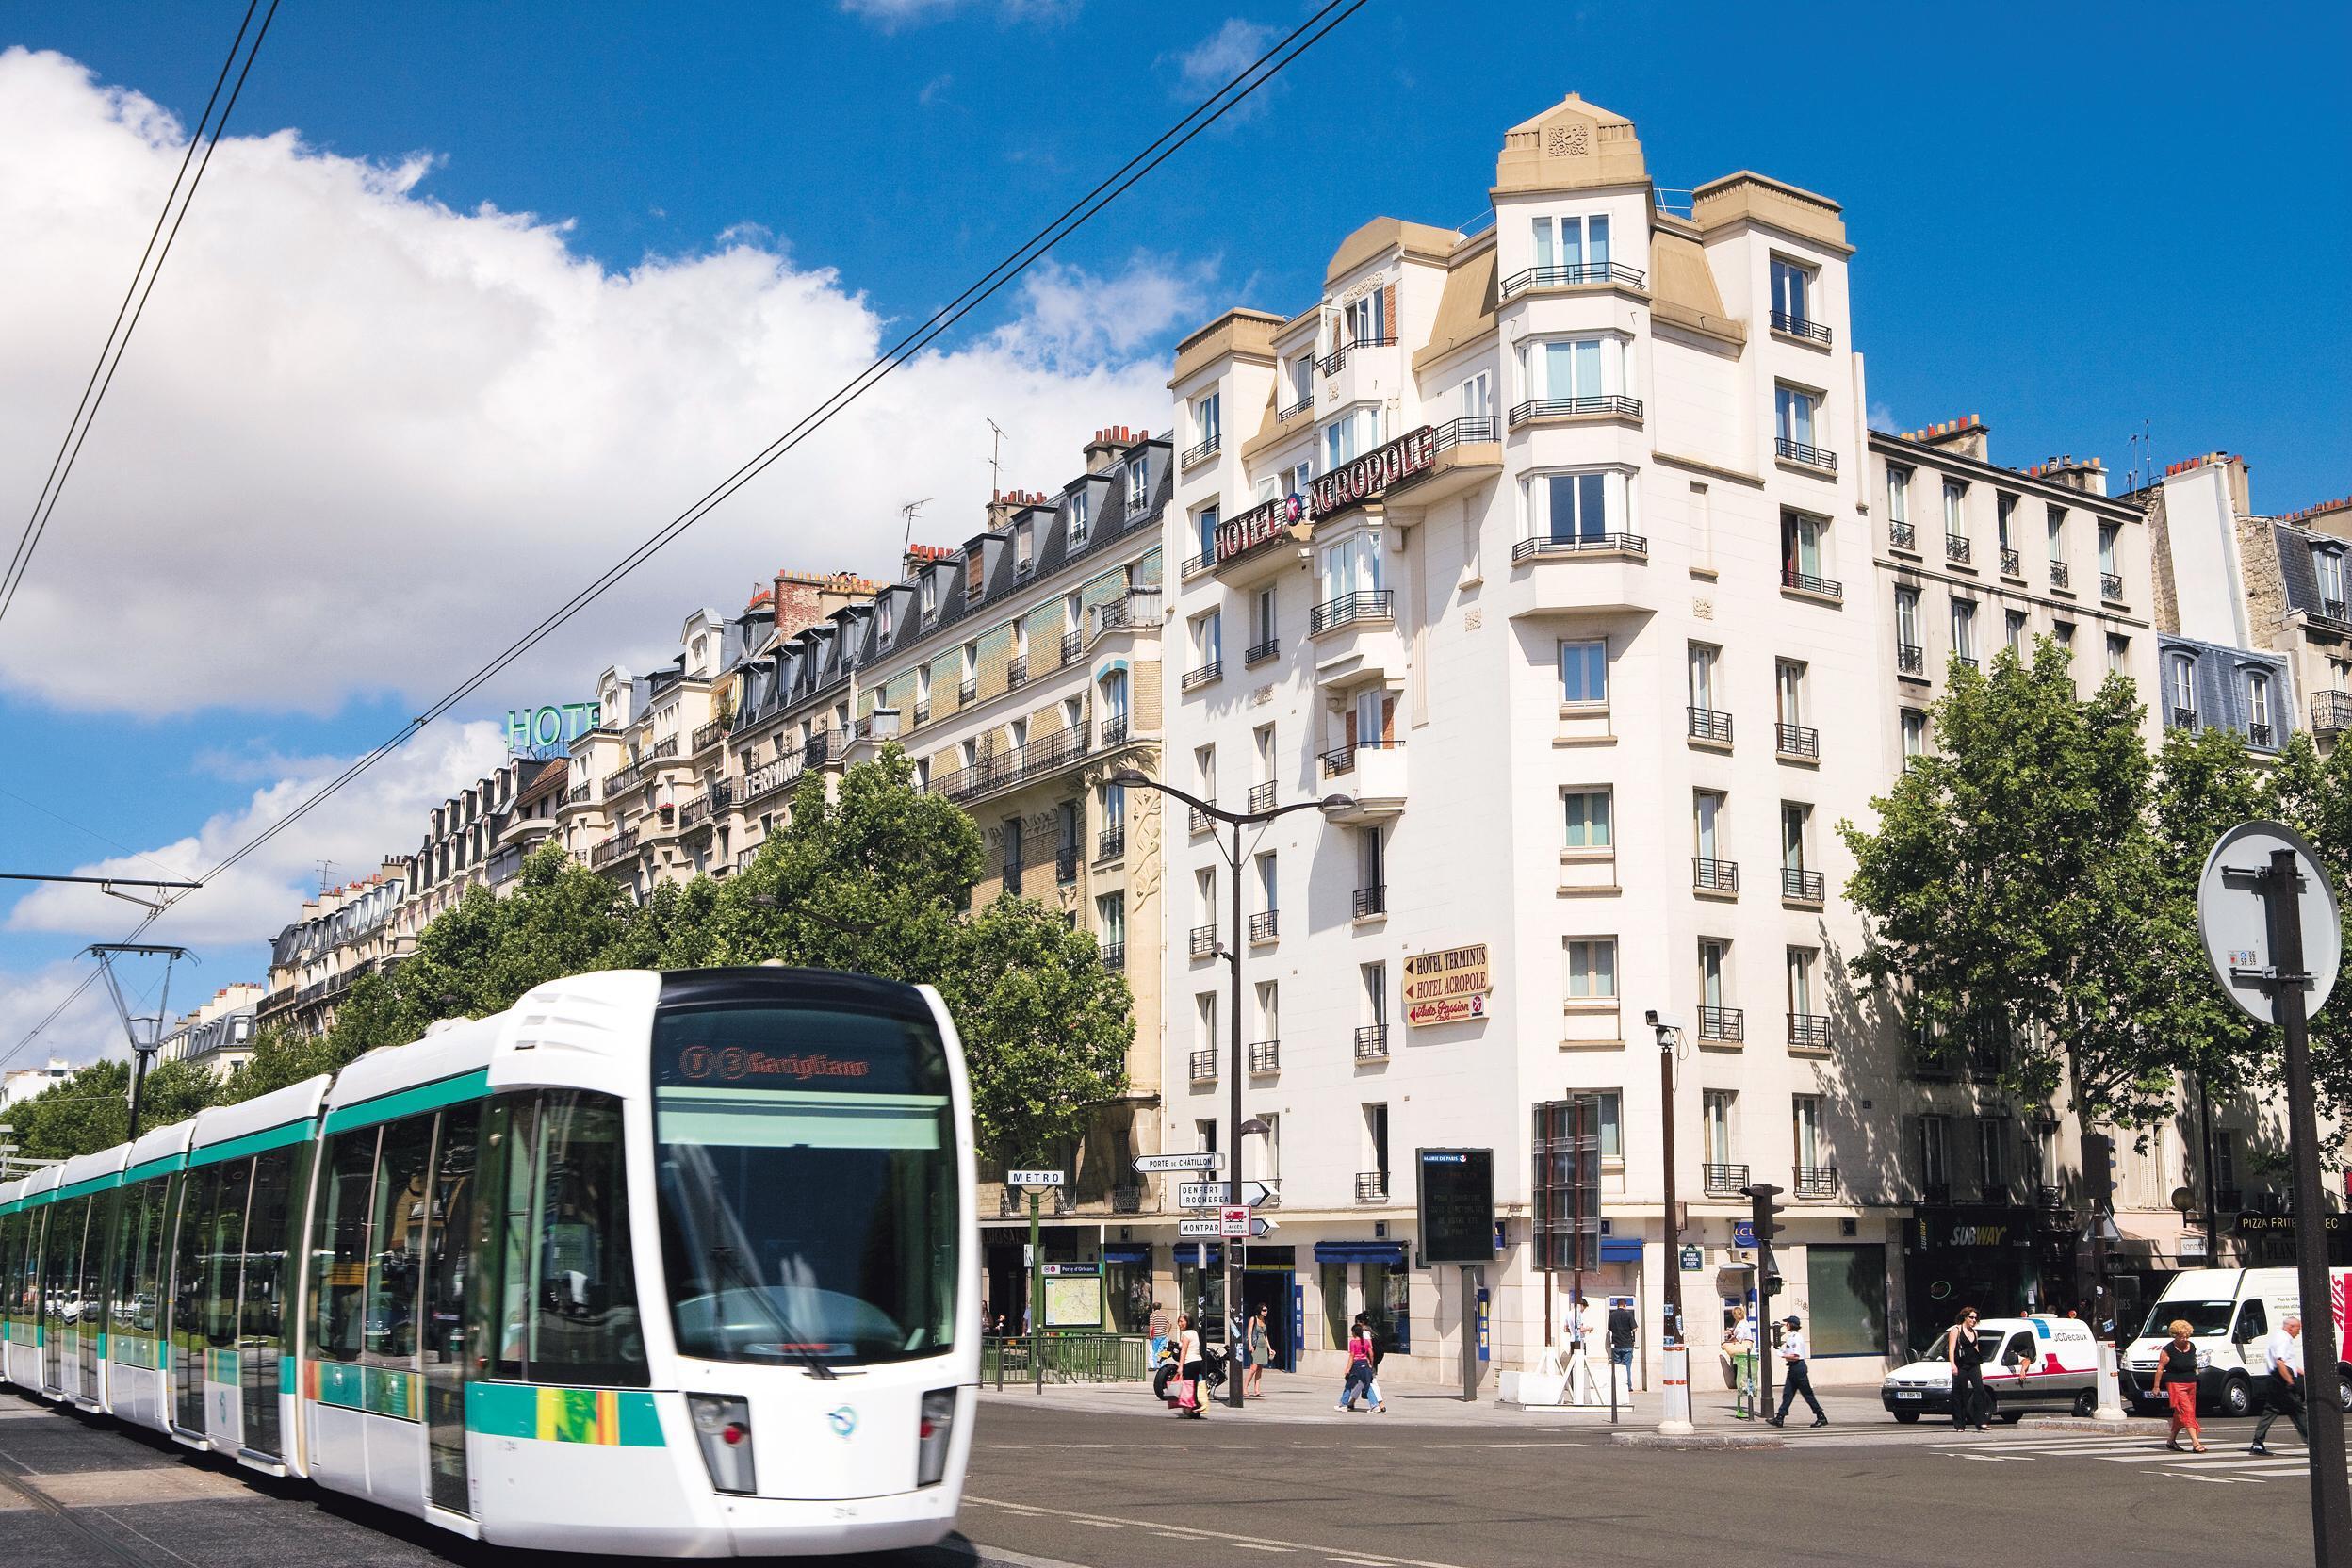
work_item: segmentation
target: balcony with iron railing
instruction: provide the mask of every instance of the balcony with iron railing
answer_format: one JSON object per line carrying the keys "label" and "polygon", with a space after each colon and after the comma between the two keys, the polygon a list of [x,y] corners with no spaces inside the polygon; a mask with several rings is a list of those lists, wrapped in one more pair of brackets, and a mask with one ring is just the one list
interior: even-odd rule
{"label": "balcony with iron railing", "polygon": [[1690,739],[1709,743],[1727,746],[1733,743],[1734,726],[1732,715],[1726,711],[1693,706],[1686,709],[1688,734]]}
{"label": "balcony with iron railing", "polygon": [[1057,846],[1055,861],[1056,882],[1062,886],[1077,881],[1081,854],[1078,846],[1074,843]]}
{"label": "balcony with iron railing", "polygon": [[725,720],[714,720],[695,727],[692,737],[692,754],[698,756],[719,743],[727,736],[728,726]]}
{"label": "balcony with iron railing", "polygon": [[1833,1200],[1838,1195],[1838,1172],[1836,1167],[1800,1165],[1793,1168],[1792,1190],[1797,1198],[1804,1200]]}
{"label": "balcony with iron railing", "polygon": [[1343,368],[1350,353],[1358,350],[1396,346],[1398,339],[1393,335],[1359,338],[1349,343],[1339,346],[1316,361],[1316,368],[1321,374],[1327,377],[1334,375]]}
{"label": "balcony with iron railing", "polygon": [[1083,637],[1076,629],[1063,633],[1059,643],[1059,662],[1063,667],[1076,662],[1083,653]]}
{"label": "balcony with iron railing", "polygon": [[1353,892],[1352,910],[1354,919],[1361,920],[1387,913],[1386,884],[1375,884],[1356,888]]}
{"label": "balcony with iron railing", "polygon": [[1833,473],[1838,469],[1838,460],[1835,452],[1784,437],[1775,437],[1775,456],[1782,460]]}
{"label": "balcony with iron railing", "polygon": [[1823,874],[1796,866],[1783,866],[1783,896],[1785,900],[1819,906],[1824,902],[1825,881]]}
{"label": "balcony with iron railing", "polygon": [[1251,786],[1246,796],[1246,809],[1252,813],[1273,809],[1276,800],[1276,784],[1270,780]]}
{"label": "balcony with iron railing", "polygon": [[2197,712],[2193,707],[2173,706],[2166,710],[2168,728],[2195,730],[2197,727]]}
{"label": "balcony with iron railing", "polygon": [[1972,546],[1970,539],[1963,535],[1946,533],[1946,553],[1948,561],[1957,564],[1968,564],[1971,561]]}
{"label": "balcony with iron railing", "polygon": [[1643,416],[1643,405],[1640,400],[1621,395],[1602,395],[1586,397],[1533,399],[1513,405],[1509,412],[1509,424],[1514,428],[1535,421],[1589,417],[1618,417],[1640,421]]}
{"label": "balcony with iron railing", "polygon": [[1221,448],[1221,431],[1208,435],[1202,440],[1184,449],[1180,458],[1180,467],[1188,468],[1217,453]]}
{"label": "balcony with iron railing", "polygon": [[959,708],[972,706],[977,699],[978,686],[977,678],[968,678],[959,682],[957,699]]}
{"label": "balcony with iron railing", "polygon": [[1751,1184],[1750,1168],[1747,1164],[1707,1163],[1702,1165],[1703,1188],[1707,1195],[1716,1197],[1740,1196]]}
{"label": "balcony with iron railing", "polygon": [[1508,301],[1522,293],[1537,290],[1618,284],[1637,289],[1646,288],[1646,274],[1642,270],[1608,261],[1590,262],[1529,267],[1504,277],[1498,290],[1499,300]]}
{"label": "balcony with iron railing", "polygon": [[930,722],[932,710],[928,701],[916,703],[913,708],[910,727],[922,727]]}
{"label": "balcony with iron railing", "polygon": [[2050,586],[2056,589],[2066,589],[2069,587],[2070,580],[2070,571],[2067,562],[2052,559],[2049,564]]}
{"label": "balcony with iron railing", "polygon": [[1384,1022],[1359,1026],[1353,1033],[1354,1059],[1360,1062],[1386,1061],[1389,1055],[1388,1031]]}
{"label": "balcony with iron railing", "polygon": [[645,769],[643,761],[630,763],[605,776],[601,785],[601,792],[606,800],[611,801],[637,787],[644,780]]}
{"label": "balcony with iron railing", "polygon": [[1326,778],[1346,775],[1353,769],[1358,746],[1348,744],[1321,753],[1319,759],[1322,776]]}
{"label": "balcony with iron railing", "polygon": [[959,805],[1058,773],[1088,756],[1087,730],[1084,723],[1019,747],[988,755],[968,767],[934,778],[929,791]]}
{"label": "balcony with iron railing", "polygon": [[1903,521],[1890,521],[1888,525],[1888,541],[1891,547],[1902,550],[1916,552],[1916,529],[1911,523]]}
{"label": "balcony with iron railing", "polygon": [[1102,945],[1100,952],[1101,964],[1106,969],[1117,970],[1123,969],[1126,957],[1126,944],[1122,941]]}
{"label": "balcony with iron railing", "polygon": [[1123,855],[1126,843],[1126,835],[1123,824],[1103,829],[1098,836],[1096,858],[1098,862],[1107,861]]}
{"label": "balcony with iron railing", "polygon": [[1803,1049],[1824,1050],[1830,1046],[1829,1020],[1826,1016],[1802,1013],[1791,1013],[1788,1015],[1788,1039],[1790,1046]]}
{"label": "balcony with iron railing", "polygon": [[2254,747],[2270,750],[2273,746],[2273,727],[2270,724],[2251,721],[2246,726],[2247,742]]}
{"label": "balcony with iron railing", "polygon": [[1432,450],[1441,453],[1462,445],[1492,444],[1501,439],[1497,422],[1493,415],[1463,416],[1437,426],[1432,433]]}
{"label": "balcony with iron railing", "polygon": [[2012,578],[2021,578],[2021,556],[2018,549],[2004,546],[1999,548],[2000,572],[2004,576]]}
{"label": "balcony with iron railing", "polygon": [[1180,563],[1179,569],[1180,579],[1187,580],[1205,573],[1217,563],[1213,551],[1204,551],[1199,554],[1184,558]]}
{"label": "balcony with iron railing", "polygon": [[1692,862],[1695,890],[1723,894],[1737,894],[1739,883],[1738,865],[1737,861],[1694,856]]}
{"label": "balcony with iron railing", "polygon": [[1006,667],[1006,687],[1008,691],[1017,689],[1026,684],[1029,678],[1028,663],[1026,656],[1010,659]]}
{"label": "balcony with iron railing", "polygon": [[1776,754],[1781,757],[1818,760],[1820,754],[1818,730],[1814,727],[1777,722],[1774,727]]}
{"label": "balcony with iron railing", "polygon": [[1702,1004],[1698,1010],[1699,1023],[1698,1032],[1700,1039],[1731,1042],[1744,1041],[1744,1012],[1742,1008]]}
{"label": "balcony with iron railing", "polygon": [[1254,1075],[1273,1074],[1280,1070],[1280,1043],[1278,1038],[1249,1043],[1248,1049],[1248,1070]]}
{"label": "balcony with iron railing", "polygon": [[2100,590],[2102,600],[2118,604],[2124,600],[2123,580],[2120,574],[2103,571],[2100,575]]}
{"label": "balcony with iron railing", "polygon": [[1311,612],[1310,633],[1318,635],[1354,624],[1372,622],[1387,623],[1393,620],[1394,596],[1392,589],[1353,591],[1318,605]]}
{"label": "balcony with iron railing", "polygon": [[1842,600],[1842,581],[1837,580],[1801,572],[1791,567],[1785,567],[1782,576],[1783,588],[1833,600]]}
{"label": "balcony with iron railing", "polygon": [[2314,693],[2311,700],[2311,726],[2315,736],[2326,737],[2340,735],[2352,727],[2352,692],[2333,690]]}
{"label": "balcony with iron railing", "polygon": [[1512,546],[1512,561],[1516,564],[1545,557],[1609,553],[1647,557],[1647,540],[1645,536],[1631,533],[1602,531],[1558,537],[1523,539]]}
{"label": "balcony with iron railing", "polygon": [[1128,714],[1120,711],[1102,721],[1100,744],[1102,749],[1107,750],[1126,744],[1131,736],[1131,721]]}
{"label": "balcony with iron railing", "polygon": [[1388,1173],[1383,1171],[1358,1172],[1355,1181],[1355,1198],[1359,1203],[1385,1203],[1388,1200]]}
{"label": "balcony with iron railing", "polygon": [[1265,641],[1248,647],[1245,652],[1244,660],[1245,667],[1252,667],[1275,658],[1279,654],[1280,646],[1279,640],[1269,637]]}
{"label": "balcony with iron railing", "polygon": [[1143,1212],[1147,1192],[1143,1183],[1115,1183],[1108,1191],[1111,1211],[1117,1214],[1134,1215]]}
{"label": "balcony with iron railing", "polygon": [[1199,689],[1221,678],[1221,659],[1212,659],[1185,672],[1181,680],[1182,689],[1188,692]]}
{"label": "balcony with iron railing", "polygon": [[1905,676],[1925,679],[1924,648],[1919,645],[1899,642],[1897,648],[1899,674]]}
{"label": "balcony with iron railing", "polygon": [[1832,343],[1832,335],[1829,328],[1804,317],[1775,309],[1771,312],[1772,331],[1826,347]]}
{"label": "balcony with iron railing", "polygon": [[1276,414],[1278,424],[1286,422],[1295,417],[1312,411],[1314,404],[1314,396],[1311,391],[1291,403],[1277,409]]}
{"label": "balcony with iron railing", "polygon": [[1248,938],[1252,943],[1272,941],[1278,937],[1279,918],[1277,910],[1270,909],[1251,914],[1248,922]]}
{"label": "balcony with iron railing", "polygon": [[1161,593],[1158,588],[1130,590],[1124,597],[1105,604],[1093,607],[1094,637],[1099,638],[1118,630],[1149,629],[1157,625],[1160,617]]}
{"label": "balcony with iron railing", "polygon": [[590,868],[600,870],[634,853],[638,846],[639,833],[633,828],[611,836],[592,847],[590,854]]}
{"label": "balcony with iron railing", "polygon": [[564,806],[568,808],[591,802],[595,796],[595,783],[590,780],[583,780],[580,783],[572,787],[565,796]]}
{"label": "balcony with iron railing", "polygon": [[1188,937],[1189,955],[1194,959],[1215,957],[1218,951],[1217,928],[1214,923],[1191,928]]}
{"label": "balcony with iron railing", "polygon": [[1188,1054],[1188,1072],[1190,1080],[1195,1083],[1214,1082],[1218,1076],[1217,1052],[1214,1049],[1197,1049]]}

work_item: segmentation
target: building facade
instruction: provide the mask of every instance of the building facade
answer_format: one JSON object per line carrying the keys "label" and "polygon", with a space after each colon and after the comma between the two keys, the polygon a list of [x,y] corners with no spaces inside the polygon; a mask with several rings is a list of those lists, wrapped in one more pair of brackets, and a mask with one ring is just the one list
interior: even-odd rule
{"label": "building facade", "polygon": [[214,998],[178,1020],[158,1044],[157,1061],[186,1061],[210,1070],[216,1077],[226,1080],[251,1059],[258,1007],[267,988],[263,985],[248,982],[219,988]]}
{"label": "building facade", "polygon": [[418,862],[387,858],[375,875],[325,891],[303,906],[302,916],[273,938],[268,990],[255,1005],[256,1025],[317,1037],[332,1027],[342,998],[362,975],[389,966],[414,948],[414,933],[424,921],[415,915],[408,879]]}

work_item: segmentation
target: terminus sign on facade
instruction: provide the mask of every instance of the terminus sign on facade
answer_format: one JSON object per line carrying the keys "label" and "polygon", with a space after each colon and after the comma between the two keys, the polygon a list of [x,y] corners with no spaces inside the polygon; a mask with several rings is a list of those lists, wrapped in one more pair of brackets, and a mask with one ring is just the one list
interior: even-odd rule
{"label": "terminus sign on facade", "polygon": [[1323,518],[1380,496],[1393,487],[1428,470],[1434,463],[1438,444],[1433,427],[1425,425],[1313,481],[1305,499],[1294,495],[1268,500],[1220,523],[1215,535],[1216,559],[1219,565],[1288,533],[1298,521]]}

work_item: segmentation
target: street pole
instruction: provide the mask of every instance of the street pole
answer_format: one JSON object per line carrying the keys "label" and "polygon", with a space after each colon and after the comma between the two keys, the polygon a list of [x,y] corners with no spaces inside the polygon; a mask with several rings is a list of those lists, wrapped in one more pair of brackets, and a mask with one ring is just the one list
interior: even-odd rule
{"label": "street pole", "polygon": [[1683,1344],[1683,1311],[1678,1247],[1674,1062],[1670,1025],[1658,1026],[1660,1066],[1663,1180],[1663,1238],[1665,1318],[1663,1345],[1670,1348]]}
{"label": "street pole", "polygon": [[2204,1226],[2206,1237],[2206,1267],[2220,1267],[2218,1245],[2217,1202],[2213,1178],[2215,1143],[2213,1126],[2207,1084],[2201,1072],[2197,1079],[2204,1170]]}
{"label": "street pole", "polygon": [[1040,1217],[1041,1192],[1033,1186],[1027,1194],[1029,1227],[1028,1263],[1030,1307],[1030,1349],[1033,1370],[1033,1393],[1042,1395],[1042,1368],[1041,1350],[1043,1324],[1043,1302]]}
{"label": "street pole", "polygon": [[[1231,991],[1229,1025],[1229,1123],[1232,1144],[1229,1155],[1228,1205],[1238,1206],[1242,1203],[1243,1084],[1245,1069],[1242,1015],[1242,823],[1237,819],[1231,824],[1231,928],[1227,937]],[[1238,1411],[1246,1403],[1233,1317],[1240,1299],[1239,1256],[1242,1237],[1221,1237],[1224,1287],[1223,1311],[1230,1406]]]}
{"label": "street pole", "polygon": [[[2352,1568],[2352,1494],[2347,1493],[2345,1442],[2335,1372],[2341,1331],[2333,1312],[2304,988],[2309,984],[2300,917],[2298,856],[2290,848],[2273,849],[2263,885],[2273,972],[2270,988],[2284,1039],[2294,1183],[2299,1292],[2306,1322],[2326,1326],[2318,1343],[2323,1354],[2306,1357],[2304,1400],[2308,1435],[2315,1559],[2318,1568]],[[2324,1397],[2312,1394],[2314,1370],[2328,1382]]]}

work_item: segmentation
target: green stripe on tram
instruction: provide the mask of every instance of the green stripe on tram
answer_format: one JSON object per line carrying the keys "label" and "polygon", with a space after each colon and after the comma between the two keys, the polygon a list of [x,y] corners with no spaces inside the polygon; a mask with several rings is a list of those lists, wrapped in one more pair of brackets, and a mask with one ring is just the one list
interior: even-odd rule
{"label": "green stripe on tram", "polygon": [[151,1178],[176,1173],[181,1169],[186,1158],[185,1154],[172,1154],[144,1162],[127,1168],[122,1174],[122,1180],[127,1185]]}
{"label": "green stripe on tram", "polygon": [[234,1159],[247,1157],[279,1148],[310,1141],[314,1125],[311,1119],[306,1119],[226,1140],[218,1144],[195,1148],[188,1152],[188,1165],[190,1169]]}
{"label": "green stripe on tram", "polygon": [[488,1096],[487,1068],[343,1105],[328,1112],[324,1130],[330,1134],[365,1126]]}

